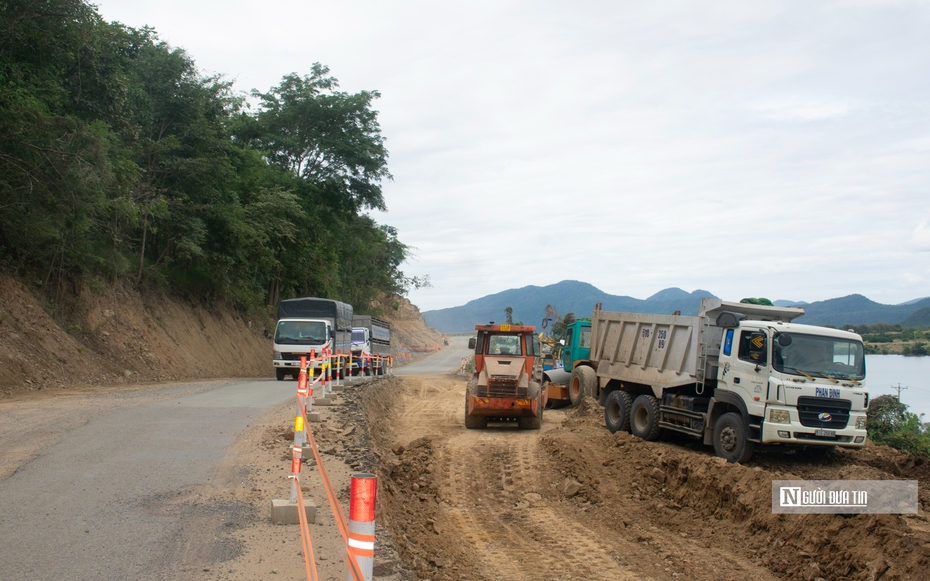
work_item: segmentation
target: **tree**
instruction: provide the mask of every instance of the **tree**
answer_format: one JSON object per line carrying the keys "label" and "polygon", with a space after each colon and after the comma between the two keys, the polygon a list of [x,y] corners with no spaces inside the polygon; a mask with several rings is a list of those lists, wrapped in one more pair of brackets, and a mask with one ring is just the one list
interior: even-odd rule
{"label": "tree", "polygon": [[504,309],[506,317],[506,324],[513,324],[513,311],[512,307],[509,306]]}
{"label": "tree", "polygon": [[873,399],[869,405],[867,413],[869,435],[873,442],[880,445],[886,445],[915,454],[921,452],[930,454],[930,431],[922,421],[922,417],[908,411],[908,406],[899,401],[895,396],[886,394]]}
{"label": "tree", "polygon": [[331,205],[354,213],[364,209],[385,210],[380,181],[391,178],[387,168],[387,152],[377,119],[377,112],[371,109],[372,102],[381,95],[376,91],[363,91],[353,94],[337,91],[338,81],[329,75],[329,67],[314,63],[311,74],[303,77],[293,73],[285,76],[280,84],[264,94],[253,90],[253,96],[261,100],[259,113],[251,119],[255,122],[243,124],[240,136],[267,154],[269,160],[286,168],[295,175],[316,185],[323,199]]}

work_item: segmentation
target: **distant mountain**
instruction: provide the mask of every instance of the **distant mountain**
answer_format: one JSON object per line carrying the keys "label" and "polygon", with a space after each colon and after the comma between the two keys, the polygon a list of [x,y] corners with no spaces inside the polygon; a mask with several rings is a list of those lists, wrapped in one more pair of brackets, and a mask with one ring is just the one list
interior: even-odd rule
{"label": "distant mountain", "polygon": [[925,297],[923,298],[915,299],[902,303],[900,303],[900,306],[908,305],[912,305],[917,303],[930,297]]}
{"label": "distant mountain", "polygon": [[677,310],[690,315],[697,314],[701,297],[715,297],[707,291],[699,290],[689,293],[677,288],[666,289],[645,300],[624,296],[610,295],[585,282],[567,280],[543,287],[529,286],[518,289],[512,289],[473,300],[461,306],[422,312],[428,325],[443,333],[472,331],[476,324],[485,324],[491,321],[498,323],[505,321],[504,309],[509,306],[513,309],[513,320],[540,327],[547,305],[553,305],[561,316],[571,312],[578,318],[591,316],[595,304],[600,302],[605,310],[645,313],[661,313],[670,314]]}
{"label": "distant mountain", "polygon": [[[505,321],[504,309],[509,306],[513,309],[513,320],[540,327],[546,306],[552,304],[562,316],[572,311],[576,317],[590,317],[595,304],[600,302],[605,310],[641,313],[670,314],[678,310],[685,315],[696,315],[703,297],[717,298],[706,290],[696,290],[690,293],[679,288],[664,289],[644,300],[626,296],[610,295],[585,282],[566,280],[546,287],[532,286],[508,290],[470,301],[466,305],[423,312],[423,316],[429,326],[445,333],[472,331],[476,324],[485,324],[491,321],[499,323]],[[845,324],[858,325],[881,322],[906,326],[926,326],[930,317],[930,298],[919,299],[896,305],[884,305],[857,294],[813,303],[781,300],[774,301],[775,306],[804,306],[806,314],[795,321],[806,324],[841,326]]]}
{"label": "distant mountain", "polygon": [[698,289],[691,293],[689,293],[677,287],[673,287],[671,288],[665,289],[647,298],[646,301],[662,301],[666,302],[677,301],[688,301],[695,297],[715,297],[710,292]]}
{"label": "distant mountain", "polygon": [[844,324],[857,325],[879,323],[901,324],[912,314],[924,307],[930,307],[930,298],[926,298],[899,305],[886,305],[875,302],[859,294],[854,294],[849,296],[811,303],[804,306],[805,310],[805,315],[795,320],[800,323],[816,325],[827,325],[840,326]]}
{"label": "distant mountain", "polygon": [[775,306],[783,307],[798,306],[804,306],[809,304],[809,303],[802,301],[778,300],[772,301]]}
{"label": "distant mountain", "polygon": [[930,326],[930,307],[923,307],[914,312],[899,323],[904,327],[926,327]]}

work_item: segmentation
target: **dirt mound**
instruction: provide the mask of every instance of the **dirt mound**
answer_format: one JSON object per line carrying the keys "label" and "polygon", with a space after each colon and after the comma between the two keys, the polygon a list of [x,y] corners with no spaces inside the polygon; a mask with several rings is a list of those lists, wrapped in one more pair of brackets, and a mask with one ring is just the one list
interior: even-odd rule
{"label": "dirt mound", "polygon": [[438,331],[427,326],[418,308],[407,299],[399,296],[395,295],[382,299],[375,307],[383,313],[380,317],[392,323],[392,341],[395,350],[399,348],[414,349],[441,344],[442,336]]}
{"label": "dirt mound", "polygon": [[[886,447],[872,447],[859,451],[838,451],[832,458],[818,459],[792,453],[761,451],[746,465],[730,464],[712,455],[712,449],[687,439],[674,437],[658,442],[646,442],[626,433],[609,434],[595,405],[571,411],[562,427],[547,433],[541,440],[555,471],[581,484],[570,503],[596,506],[591,526],[629,528],[650,539],[655,535],[653,527],[686,537],[705,539],[709,547],[734,554],[762,566],[781,578],[808,581],[815,579],[884,580],[924,579],[930,575],[930,522],[925,511],[930,507],[930,496],[920,493],[920,515],[783,515],[771,513],[771,482],[784,479],[843,479],[874,480],[904,478],[918,480],[922,492],[930,485],[930,468],[925,458],[914,458]],[[554,500],[559,491],[549,491]]]}

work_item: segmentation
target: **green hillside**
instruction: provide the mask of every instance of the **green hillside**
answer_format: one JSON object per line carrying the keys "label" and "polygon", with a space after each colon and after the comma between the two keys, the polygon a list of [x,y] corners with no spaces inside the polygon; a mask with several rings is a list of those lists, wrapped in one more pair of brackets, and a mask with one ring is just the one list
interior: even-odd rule
{"label": "green hillside", "polygon": [[158,285],[205,302],[227,301],[244,307],[276,303],[279,298],[312,295],[339,298],[364,309],[374,297],[421,284],[398,270],[408,253],[392,227],[375,223],[368,211],[385,209],[381,183],[392,178],[387,167],[388,154],[373,105],[378,91],[342,92],[326,66],[314,63],[305,75],[286,74],[278,86],[252,92],[251,108],[223,76],[202,74],[191,55],[166,43],[149,26],[139,29],[103,20],[94,5],[82,0],[15,1],[0,3],[0,266],[57,303],[86,284],[98,289],[118,279],[129,280],[138,288]]}

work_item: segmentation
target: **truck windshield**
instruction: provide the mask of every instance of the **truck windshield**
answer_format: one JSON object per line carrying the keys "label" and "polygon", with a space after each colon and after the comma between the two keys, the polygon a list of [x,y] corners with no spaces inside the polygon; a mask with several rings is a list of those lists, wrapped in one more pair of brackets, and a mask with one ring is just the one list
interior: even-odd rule
{"label": "truck windshield", "polygon": [[364,330],[352,330],[352,344],[361,344],[365,343],[365,334]]}
{"label": "truck windshield", "polygon": [[579,348],[590,348],[591,344],[591,327],[582,327],[579,342]]}
{"label": "truck windshield", "polygon": [[281,344],[320,345],[327,343],[325,323],[316,321],[279,321],[275,333],[275,343]]}
{"label": "truck windshield", "polygon": [[791,344],[783,347],[777,340],[773,341],[773,364],[776,371],[797,375],[827,376],[837,379],[850,379],[861,380],[865,378],[865,364],[862,343],[855,341],[821,336],[791,333]]}
{"label": "truck windshield", "polygon": [[519,335],[490,335],[488,343],[488,349],[487,353],[490,355],[522,355],[522,353]]}

